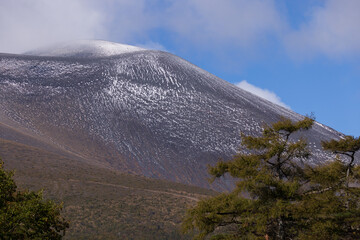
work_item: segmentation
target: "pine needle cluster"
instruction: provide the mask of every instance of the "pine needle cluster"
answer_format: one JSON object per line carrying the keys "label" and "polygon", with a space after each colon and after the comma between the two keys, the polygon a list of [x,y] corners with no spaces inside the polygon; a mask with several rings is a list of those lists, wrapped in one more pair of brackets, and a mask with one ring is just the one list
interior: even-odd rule
{"label": "pine needle cluster", "polygon": [[311,118],[307,117],[302,120],[295,122],[285,118],[280,121],[264,127],[262,135],[257,137],[242,135],[242,150],[229,161],[220,161],[214,166],[209,167],[209,172],[215,179],[227,175],[238,179],[235,189],[231,192],[200,201],[196,206],[188,210],[182,226],[185,232],[197,231],[196,239],[204,239],[208,237],[212,239],[280,239],[360,239],[360,167],[355,164],[355,154],[360,148],[360,139],[348,136],[340,140],[333,140],[322,143],[324,149],[341,155],[323,165],[314,166],[310,164],[311,153],[306,140],[302,138],[293,138],[293,134],[310,129],[315,121]]}

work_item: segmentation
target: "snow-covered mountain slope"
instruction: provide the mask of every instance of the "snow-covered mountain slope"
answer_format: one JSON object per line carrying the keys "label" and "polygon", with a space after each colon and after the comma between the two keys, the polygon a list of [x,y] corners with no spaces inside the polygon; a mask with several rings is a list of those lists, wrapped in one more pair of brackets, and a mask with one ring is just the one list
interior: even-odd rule
{"label": "snow-covered mountain slope", "polygon": [[[174,55],[165,52],[145,50],[129,52],[119,55],[100,58],[51,57],[16,55],[0,55],[0,121],[24,131],[40,140],[57,146],[92,162],[100,162],[108,167],[156,178],[162,178],[175,181],[209,187],[207,171],[207,164],[213,164],[220,158],[228,158],[236,152],[240,142],[240,132],[247,134],[259,134],[263,124],[277,121],[281,115],[298,121],[302,116],[249,93],[221,79]],[[321,150],[320,141],[339,137],[341,134],[317,122],[312,129],[304,134],[308,138],[314,154],[314,161],[325,161],[329,156]],[[226,188],[227,183],[217,183]]]}
{"label": "snow-covered mountain slope", "polygon": [[106,57],[127,53],[141,51],[145,50],[145,49],[138,47],[122,44],[110,42],[99,40],[78,40],[78,41],[59,44],[50,47],[42,48],[24,53],[27,55],[42,56],[65,57],[89,58]]}

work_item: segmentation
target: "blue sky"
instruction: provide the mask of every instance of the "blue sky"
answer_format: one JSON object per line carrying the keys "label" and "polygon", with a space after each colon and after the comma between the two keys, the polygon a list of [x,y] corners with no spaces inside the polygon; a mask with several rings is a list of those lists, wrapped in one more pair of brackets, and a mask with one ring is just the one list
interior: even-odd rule
{"label": "blue sky", "polygon": [[28,50],[58,42],[79,39],[100,39],[163,50],[171,52],[232,83],[236,84],[266,98],[289,107],[296,112],[303,114],[314,113],[318,121],[346,134],[360,136],[360,0],[354,0],[124,0],[31,0],[0,1],[0,52],[20,53]]}

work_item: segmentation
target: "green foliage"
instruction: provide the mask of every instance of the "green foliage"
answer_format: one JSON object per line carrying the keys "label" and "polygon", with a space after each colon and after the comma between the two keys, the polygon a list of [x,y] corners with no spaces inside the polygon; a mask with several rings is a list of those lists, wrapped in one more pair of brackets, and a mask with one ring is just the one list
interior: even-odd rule
{"label": "green foliage", "polygon": [[334,152],[335,153],[344,154],[344,155],[354,153],[360,150],[360,137],[356,138],[355,138],[352,136],[346,136],[342,139],[338,140],[334,140],[326,141],[322,142],[323,147],[325,150],[329,150]]}
{"label": "green foliage", "polygon": [[[215,166],[209,167],[209,172],[215,179],[227,174],[239,180],[234,191],[200,201],[196,206],[188,210],[183,223],[184,232],[199,230],[196,239],[203,239],[210,235],[214,239],[355,239],[360,238],[360,208],[359,203],[360,191],[354,184],[360,180],[360,168],[354,165],[349,172],[349,163],[336,159],[321,166],[312,166],[306,163],[311,154],[307,147],[307,142],[303,139],[295,140],[290,136],[296,132],[309,129],[313,123],[313,119],[307,118],[297,122],[285,119],[264,128],[262,135],[257,137],[242,135],[242,143],[243,149],[228,162],[220,161]],[[341,150],[357,150],[355,142],[358,140],[347,138],[348,142],[331,142],[331,146],[341,146]]]}
{"label": "green foliage", "polygon": [[[353,184],[360,180],[358,175],[352,174],[347,177],[347,164],[337,159],[322,166],[318,166],[312,169],[308,168],[306,170],[309,181],[309,188],[304,192],[298,208],[299,213],[303,215],[310,215],[303,222],[307,230],[301,233],[302,239],[306,239],[310,237],[317,239],[360,239],[360,207],[359,203],[360,197],[360,189]],[[359,167],[357,166],[354,171],[358,171]],[[350,185],[348,178],[351,178]]]}
{"label": "green foliage", "polygon": [[65,229],[69,227],[69,223],[60,216],[60,212],[62,207],[49,200],[44,200],[41,192],[35,192],[27,191],[21,192],[17,191],[17,187],[13,179],[13,172],[4,171],[2,160],[0,158],[0,239],[61,239],[65,233]]}
{"label": "green foliage", "polygon": [[345,136],[345,137],[339,140],[323,141],[322,144],[323,148],[326,150],[332,151],[334,153],[350,159],[345,163],[346,165],[346,186],[348,186],[350,179],[351,175],[353,175],[353,170],[355,158],[355,153],[360,150],[360,137],[357,138],[357,139],[352,136]]}

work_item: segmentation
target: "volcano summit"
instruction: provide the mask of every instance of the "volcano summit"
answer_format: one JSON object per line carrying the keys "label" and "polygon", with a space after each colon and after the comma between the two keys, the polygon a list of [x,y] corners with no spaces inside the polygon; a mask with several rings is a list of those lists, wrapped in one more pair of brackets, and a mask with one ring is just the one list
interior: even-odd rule
{"label": "volcano summit", "polygon": [[[240,132],[247,134],[259,134],[263,124],[278,121],[282,115],[295,121],[301,119],[301,115],[258,97],[235,86],[172,54],[166,52],[147,50],[136,47],[100,41],[83,41],[51,48],[29,52],[24,55],[0,54],[0,137],[47,149],[56,152],[72,156],[78,161],[83,161],[104,167],[142,175],[206,187],[210,186],[207,180],[207,164],[214,164],[218,158],[229,158],[236,152],[240,142]],[[341,134],[317,122],[312,129],[305,134],[310,143],[316,161],[325,161],[328,157],[321,149],[320,141],[339,138]],[[226,183],[216,187],[226,188]]]}

